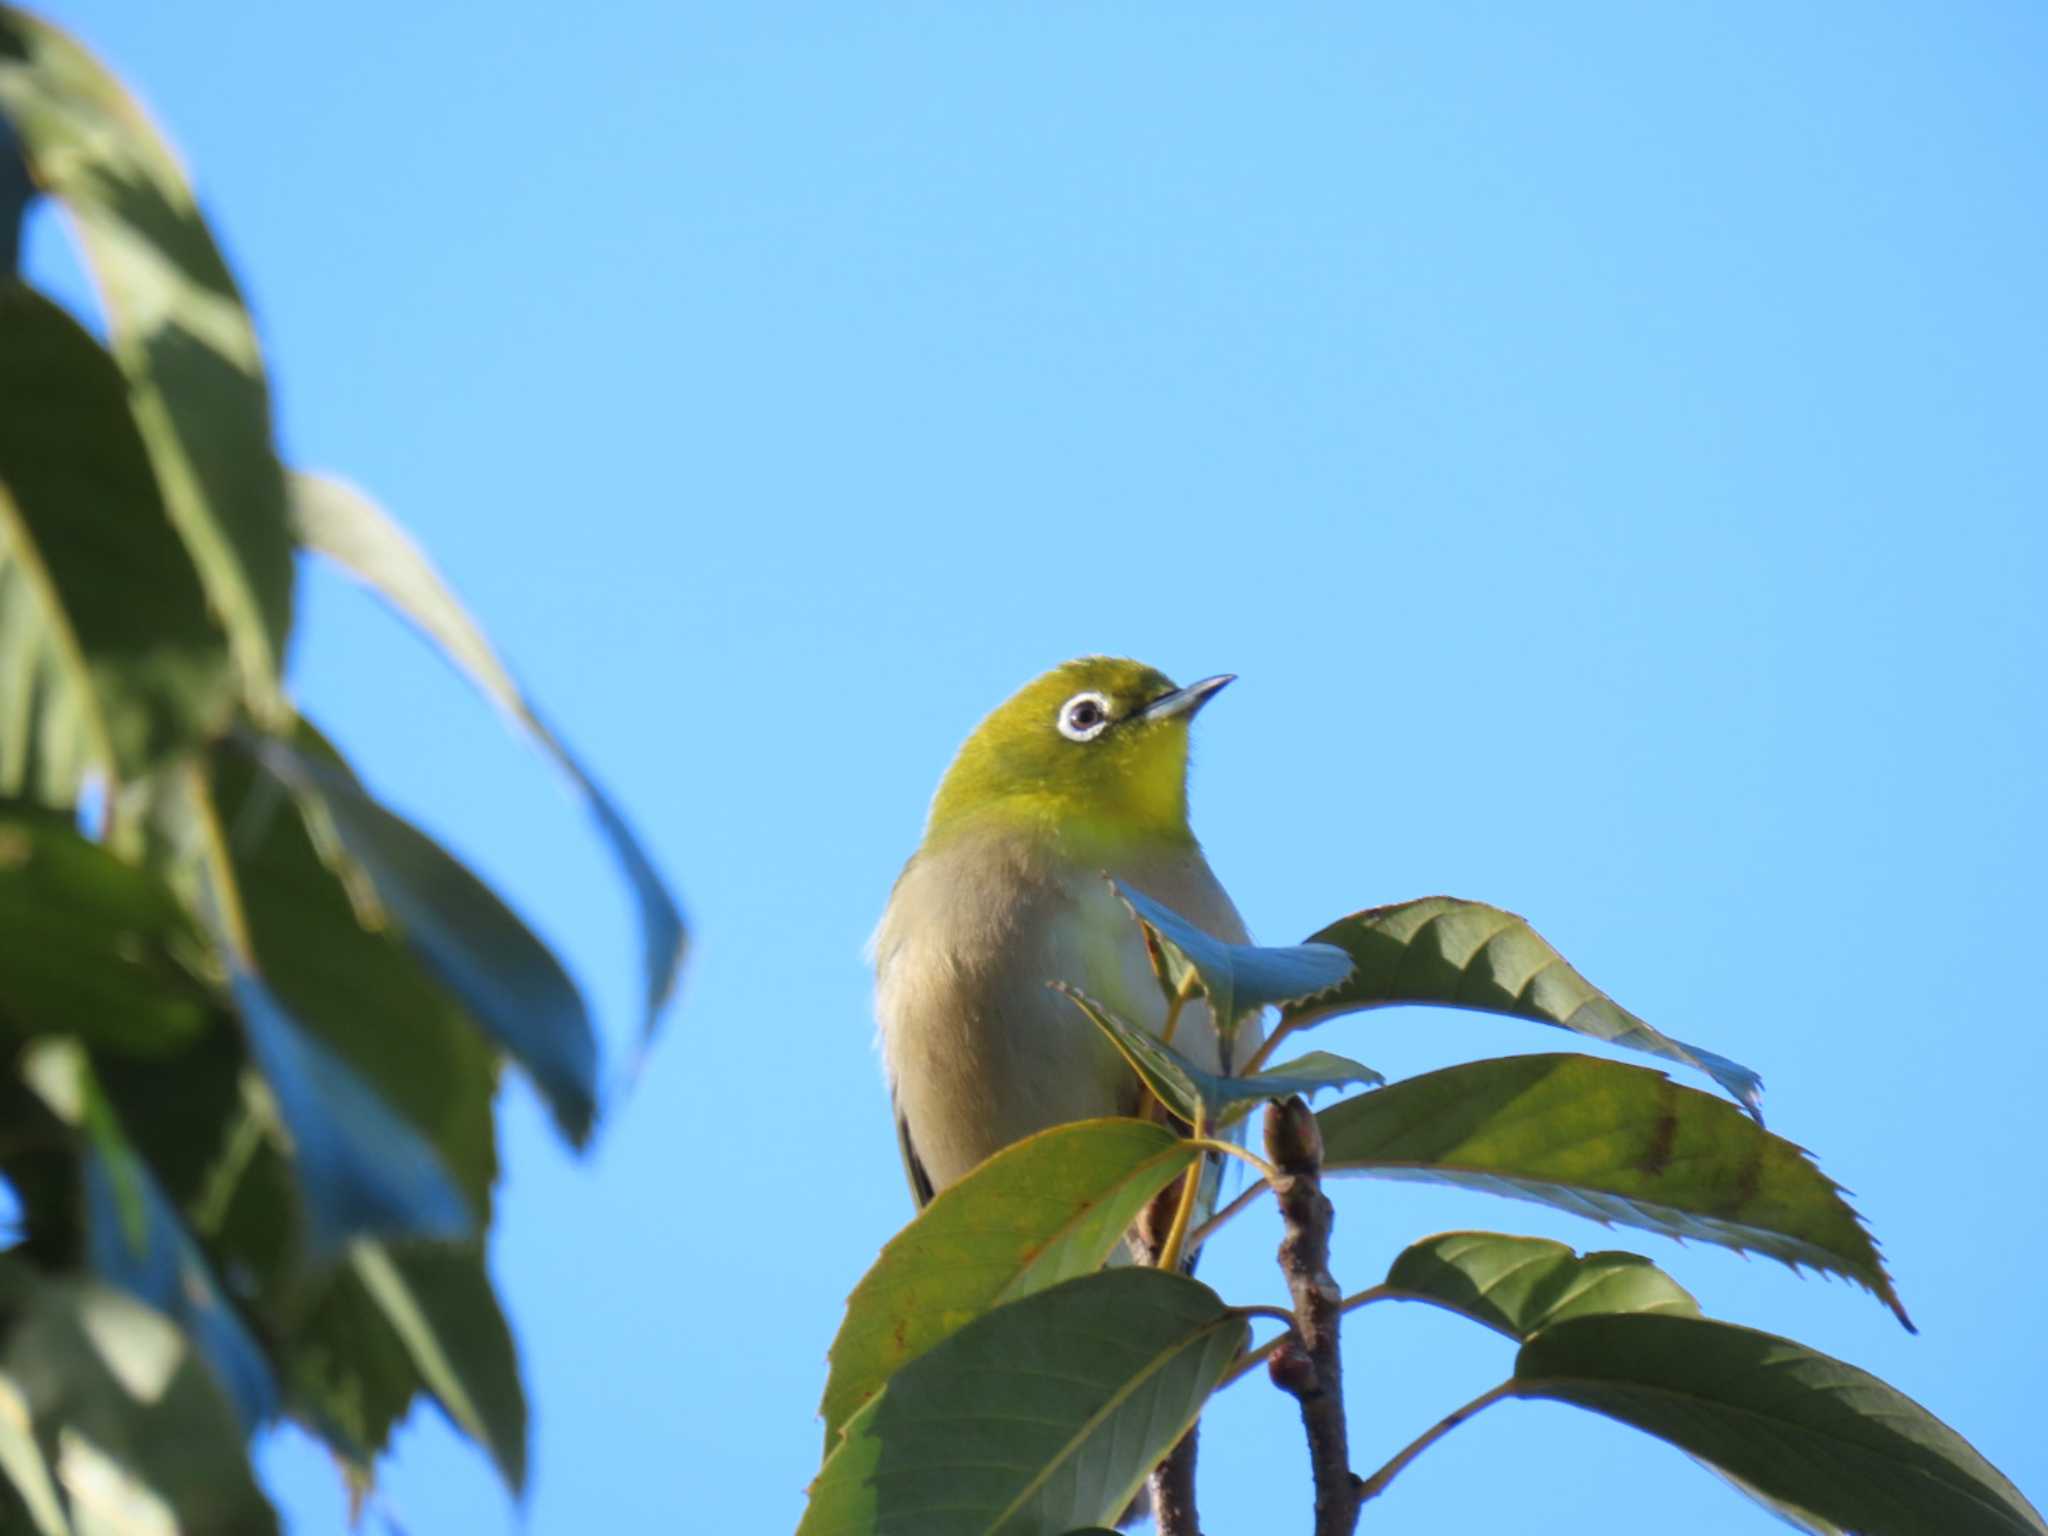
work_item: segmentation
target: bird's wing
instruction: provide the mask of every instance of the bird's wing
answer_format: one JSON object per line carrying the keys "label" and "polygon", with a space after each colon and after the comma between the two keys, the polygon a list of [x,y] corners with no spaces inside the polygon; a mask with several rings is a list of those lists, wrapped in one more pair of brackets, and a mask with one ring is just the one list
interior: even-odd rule
{"label": "bird's wing", "polygon": [[895,1113],[895,1122],[899,1147],[905,1170],[916,1205],[921,1211],[932,1199],[935,1192],[932,1182],[914,1146],[906,1117],[894,1102],[892,1094],[892,1109]]}

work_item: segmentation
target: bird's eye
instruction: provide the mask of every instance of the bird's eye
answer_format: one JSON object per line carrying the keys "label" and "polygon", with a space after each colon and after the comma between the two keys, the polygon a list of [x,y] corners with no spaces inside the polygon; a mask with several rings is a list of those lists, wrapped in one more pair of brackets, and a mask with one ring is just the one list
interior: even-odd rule
{"label": "bird's eye", "polygon": [[1091,741],[1110,724],[1108,700],[1102,695],[1093,691],[1077,694],[1062,706],[1057,721],[1060,732],[1069,739],[1079,742]]}

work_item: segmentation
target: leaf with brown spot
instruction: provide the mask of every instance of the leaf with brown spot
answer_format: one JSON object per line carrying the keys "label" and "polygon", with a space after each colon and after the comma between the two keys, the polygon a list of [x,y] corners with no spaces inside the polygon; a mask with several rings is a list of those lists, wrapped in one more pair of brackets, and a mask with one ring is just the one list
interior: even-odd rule
{"label": "leaf with brown spot", "polygon": [[1717,1097],[1680,1086],[1653,1069],[1566,1054],[1486,1060],[1429,1073],[1332,1106],[1319,1114],[1328,1170],[1459,1185],[1542,1203],[1594,1219],[1717,1244],[1844,1276],[1871,1291],[1912,1329],[1872,1240],[1838,1188],[1795,1144],[1771,1134]]}

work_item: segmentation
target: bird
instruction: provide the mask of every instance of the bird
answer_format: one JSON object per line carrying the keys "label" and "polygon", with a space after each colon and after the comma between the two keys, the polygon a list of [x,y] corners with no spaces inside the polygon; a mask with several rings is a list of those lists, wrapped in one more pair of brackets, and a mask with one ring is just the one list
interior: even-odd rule
{"label": "bird", "polygon": [[[1188,821],[1190,724],[1233,676],[1223,673],[1180,688],[1155,668],[1125,658],[1086,656],[1060,664],[1024,685],[982,720],[958,750],[934,794],[920,843],[896,881],[872,942],[878,1039],[906,1174],[918,1209],[1003,1147],[1061,1123],[1143,1111],[1144,1087],[1110,1041],[1052,982],[1068,983],[1135,1024],[1160,1033],[1168,1011],[1139,928],[1109,882],[1113,877],[1225,942],[1247,943],[1245,923],[1210,867]],[[1247,1019],[1233,1041],[1218,1034],[1205,1002],[1195,998],[1179,1014],[1170,1043],[1196,1066],[1217,1073],[1239,1066],[1260,1044],[1257,1020]]]}

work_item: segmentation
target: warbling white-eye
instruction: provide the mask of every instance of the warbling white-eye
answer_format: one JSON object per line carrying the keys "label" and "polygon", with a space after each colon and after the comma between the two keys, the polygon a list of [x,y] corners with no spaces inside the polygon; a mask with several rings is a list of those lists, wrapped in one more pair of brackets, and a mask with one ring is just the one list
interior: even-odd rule
{"label": "warbling white-eye", "polygon": [[[1141,1111],[1143,1086],[1108,1038],[1048,982],[1065,981],[1157,1034],[1167,1014],[1139,929],[1104,877],[1113,876],[1226,942],[1246,942],[1242,919],[1207,864],[1188,822],[1189,723],[1231,677],[1213,677],[1180,689],[1159,671],[1130,660],[1088,656],[1063,664],[1026,685],[981,722],[960,749],[936,792],[922,842],[896,883],[873,943],[880,1042],[907,1172],[919,1206],[999,1149],[1058,1123]],[[1228,1070],[1206,1005],[1198,999],[1182,1008],[1171,1043],[1199,1067]],[[1247,1020],[1233,1047],[1241,1063],[1260,1043],[1256,1020]]]}

